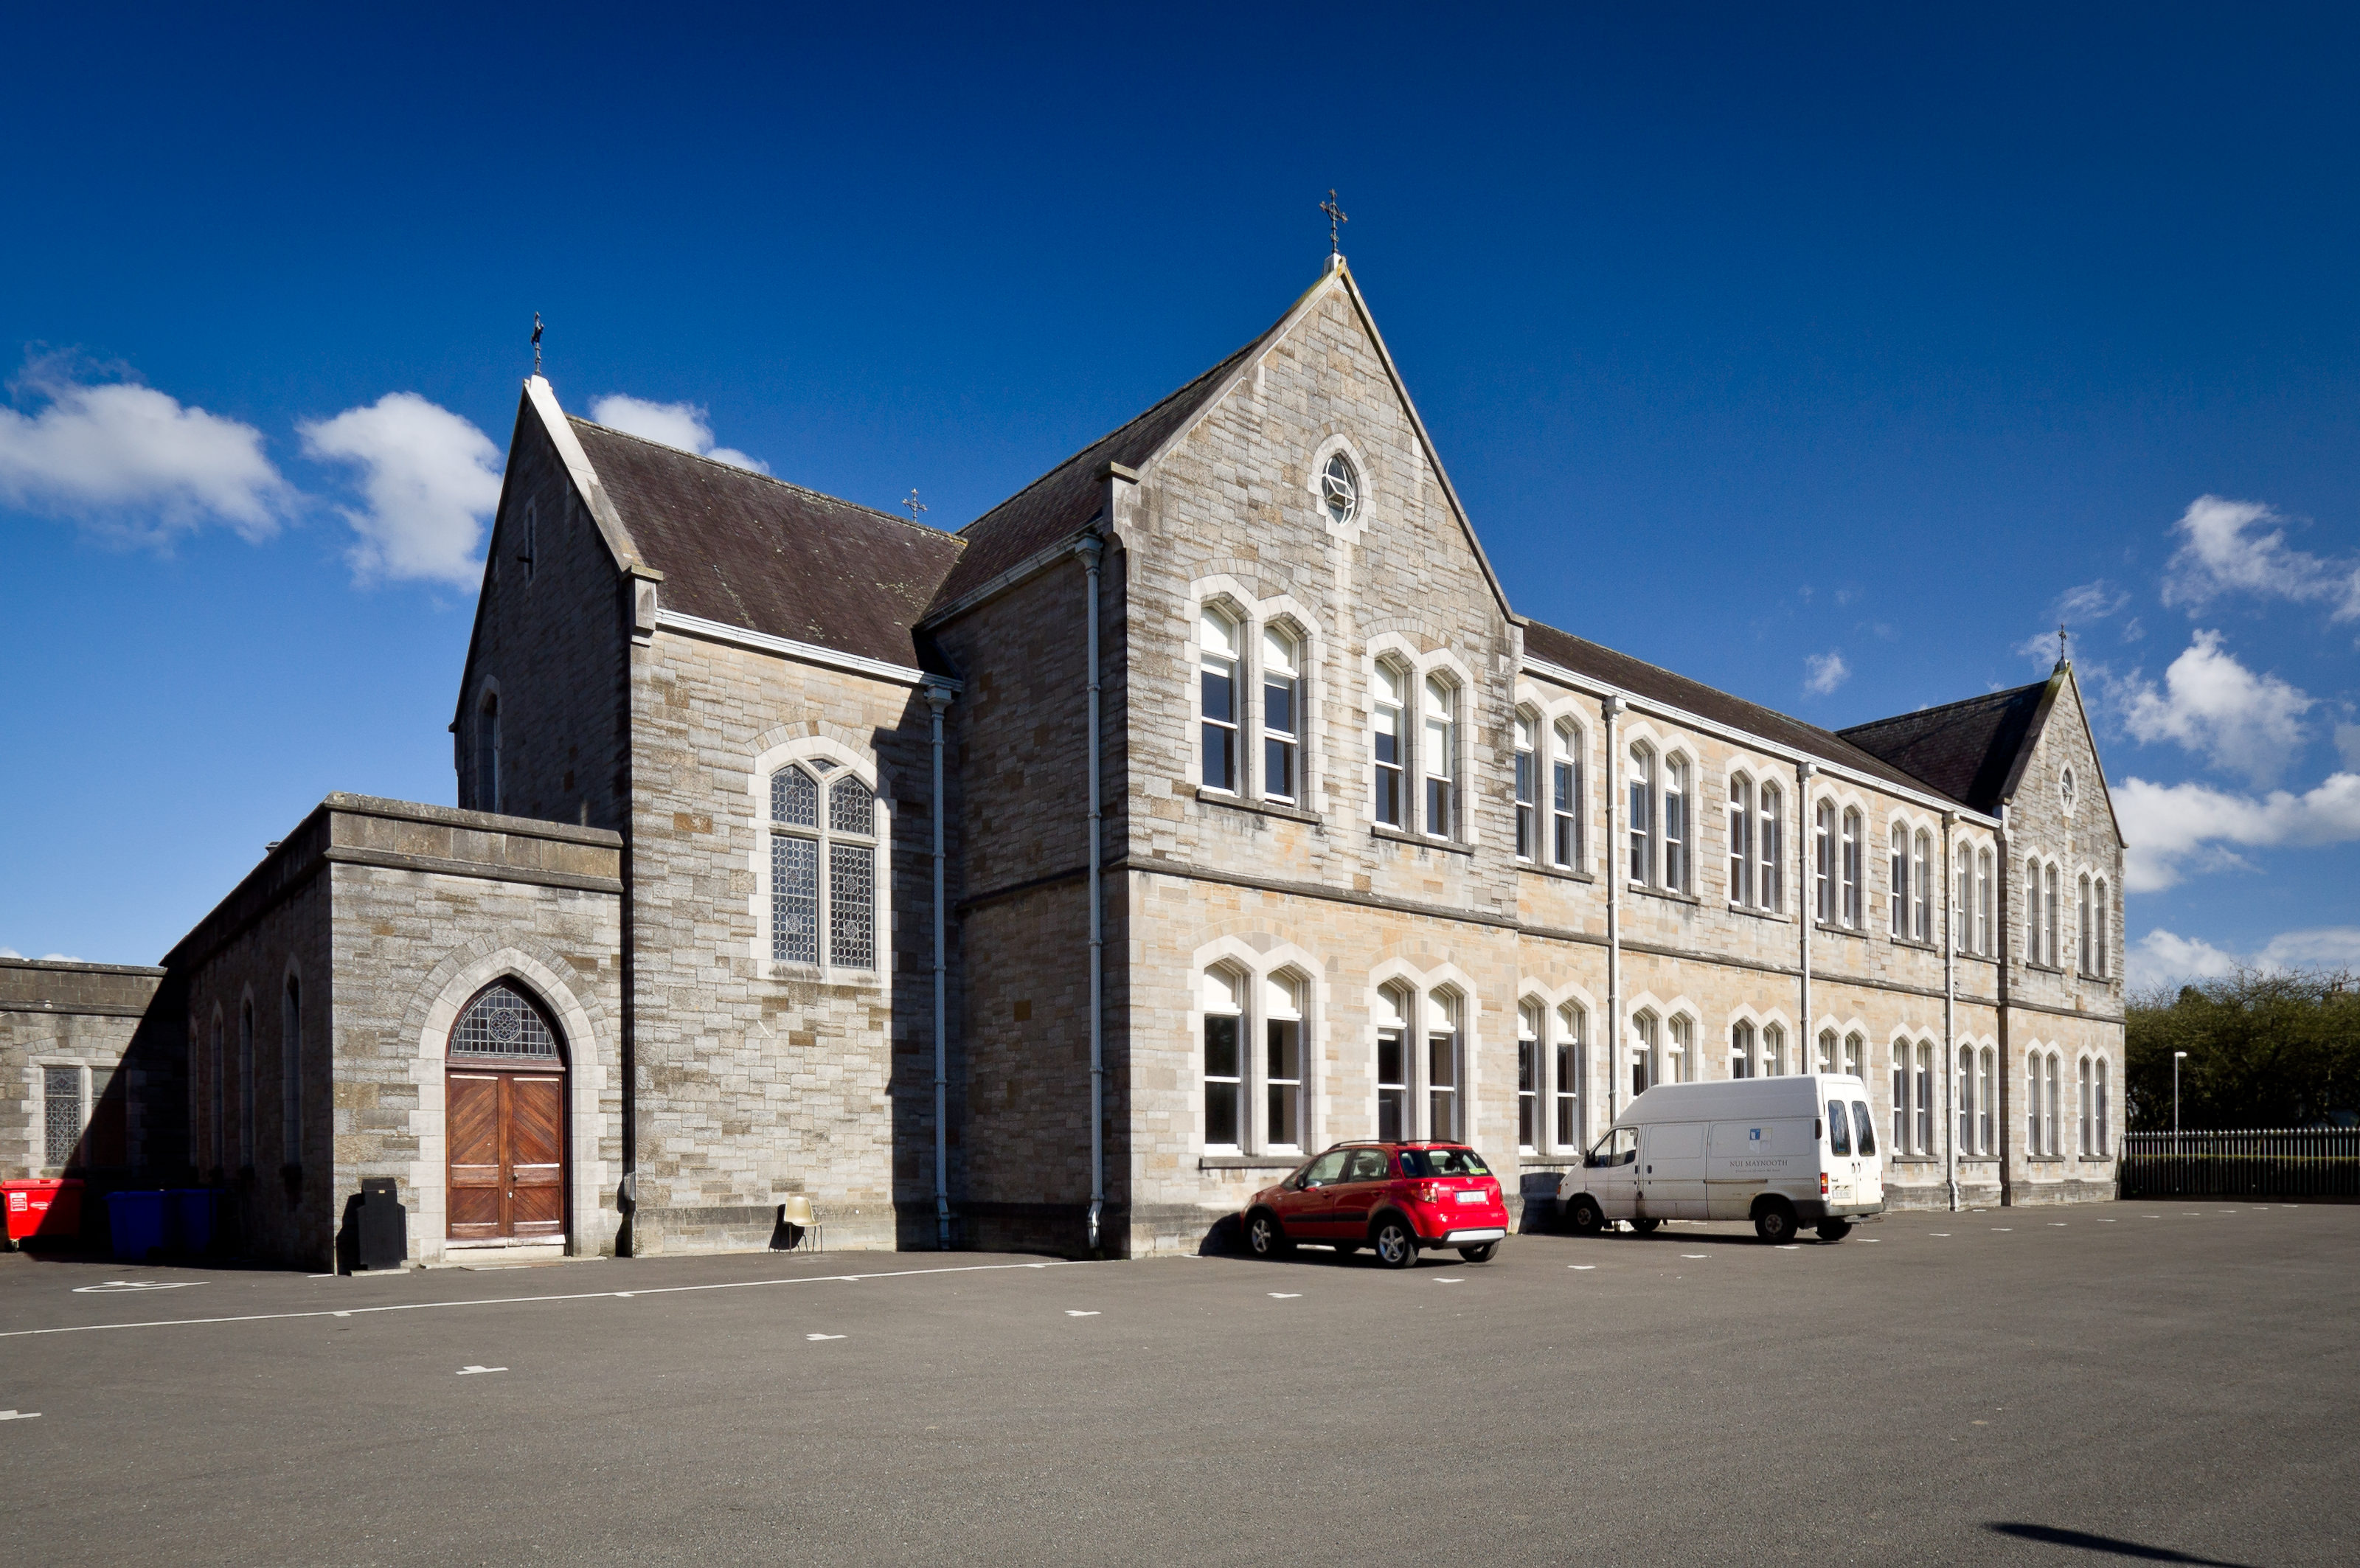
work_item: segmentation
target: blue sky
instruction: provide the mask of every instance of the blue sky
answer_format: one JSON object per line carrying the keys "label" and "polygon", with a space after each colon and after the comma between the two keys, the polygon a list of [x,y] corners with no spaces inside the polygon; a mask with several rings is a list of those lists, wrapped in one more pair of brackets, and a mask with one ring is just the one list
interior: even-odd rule
{"label": "blue sky", "polygon": [[1640,8],[1494,11],[1262,6],[1187,14],[715,11],[679,24],[636,7],[431,15],[19,13],[0,176],[1,532],[11,565],[0,799],[0,948],[150,962],[331,788],[451,801],[449,723],[486,516],[540,311],[551,378],[570,410],[608,409],[873,506],[920,489],[934,524],[956,527],[1251,337],[1317,274],[1329,186],[1350,213],[1344,246],[1496,564],[1522,610],[1831,727],[2038,677],[2042,630],[2067,618],[2138,861],[2129,925],[2144,975],[2214,971],[2233,959],[2360,963],[2360,24],[2333,10]]}

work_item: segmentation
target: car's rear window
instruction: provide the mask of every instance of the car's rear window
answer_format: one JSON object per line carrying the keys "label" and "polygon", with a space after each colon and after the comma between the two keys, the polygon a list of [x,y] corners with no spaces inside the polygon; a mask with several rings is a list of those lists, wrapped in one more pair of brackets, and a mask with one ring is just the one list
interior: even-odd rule
{"label": "car's rear window", "polygon": [[1480,1156],[1469,1148],[1402,1149],[1401,1157],[1404,1174],[1413,1177],[1444,1177],[1483,1176],[1491,1174]]}

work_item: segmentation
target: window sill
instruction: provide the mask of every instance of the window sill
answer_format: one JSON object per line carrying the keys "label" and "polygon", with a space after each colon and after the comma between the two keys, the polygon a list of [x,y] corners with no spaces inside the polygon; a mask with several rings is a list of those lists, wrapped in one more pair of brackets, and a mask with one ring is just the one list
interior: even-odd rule
{"label": "window sill", "polygon": [[2020,967],[2028,971],[2052,975],[2061,980],[2065,978],[2067,972],[2062,967],[2043,964],[2029,960],[2022,960]]}
{"label": "window sill", "polygon": [[758,961],[757,980],[770,981],[790,981],[810,984],[877,987],[882,984],[882,977],[877,970],[809,965],[773,959]]}
{"label": "window sill", "polygon": [[1867,934],[1864,928],[1852,927],[1814,920],[1813,928],[1815,933],[1859,939],[1864,939]]}
{"label": "window sill", "polygon": [[1271,1154],[1207,1154],[1200,1156],[1198,1166],[1199,1170],[1273,1170],[1292,1171],[1306,1157],[1301,1155],[1281,1156]]}
{"label": "window sill", "polygon": [[1932,953],[1939,953],[1941,949],[1939,943],[1897,936],[1892,936],[1887,938],[1892,946]]}
{"label": "window sill", "polygon": [[1382,824],[1372,824],[1371,829],[1372,838],[1399,844],[1472,857],[1475,847],[1470,843],[1409,832]]}
{"label": "window sill", "polygon": [[1520,859],[1517,863],[1519,871],[1528,873],[1583,883],[1593,883],[1597,880],[1593,874],[1572,868],[1550,865],[1526,859]]}
{"label": "window sill", "polygon": [[1182,791],[1201,804],[1218,806],[1249,814],[1273,817],[1318,826],[1323,819],[1317,814],[1285,803],[1240,795],[1203,786],[1183,784]]}
{"label": "window sill", "polygon": [[1726,905],[1728,912],[1757,919],[1778,923],[1791,923],[1791,919],[1781,911],[1731,902]]}
{"label": "window sill", "polygon": [[1625,890],[1632,894],[1700,907],[1701,902],[1697,896],[1670,889],[1633,883],[1628,883]]}

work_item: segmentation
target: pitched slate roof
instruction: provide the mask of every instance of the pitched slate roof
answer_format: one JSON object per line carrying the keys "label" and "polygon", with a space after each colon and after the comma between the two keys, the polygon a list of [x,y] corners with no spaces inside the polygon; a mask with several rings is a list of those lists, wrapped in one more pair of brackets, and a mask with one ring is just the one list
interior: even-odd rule
{"label": "pitched slate roof", "polygon": [[1122,426],[1080,450],[1022,490],[968,524],[958,536],[968,547],[942,587],[936,607],[948,606],[1045,549],[1079,532],[1099,511],[1104,494],[1101,476],[1108,462],[1136,468],[1201,411],[1234,369],[1275,332],[1277,324]]}
{"label": "pitched slate roof", "polygon": [[1707,720],[1760,737],[1766,741],[1890,783],[1923,792],[1930,784],[1847,738],[1539,622],[1526,622],[1524,644],[1527,655],[1600,681],[1631,694],[1684,710]]}
{"label": "pitched slate roof", "polygon": [[1848,728],[1840,732],[1846,740],[1885,760],[1978,812],[1994,812],[2012,784],[2021,758],[2038,737],[2037,722],[2047,708],[2045,700],[2060,677]]}
{"label": "pitched slate roof", "polygon": [[647,563],[664,574],[660,600],[666,609],[906,667],[942,668],[913,628],[964,550],[963,542],[945,532],[571,416],[568,421]]}

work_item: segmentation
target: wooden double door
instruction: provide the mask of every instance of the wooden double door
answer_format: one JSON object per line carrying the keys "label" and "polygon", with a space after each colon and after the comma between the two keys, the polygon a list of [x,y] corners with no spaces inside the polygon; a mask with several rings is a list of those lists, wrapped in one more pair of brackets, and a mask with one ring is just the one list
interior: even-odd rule
{"label": "wooden double door", "polygon": [[539,1070],[452,1065],[446,1073],[446,1117],[448,1238],[455,1241],[553,1240],[565,1236],[565,1079],[562,1070]]}

